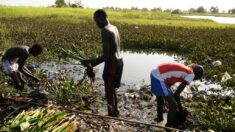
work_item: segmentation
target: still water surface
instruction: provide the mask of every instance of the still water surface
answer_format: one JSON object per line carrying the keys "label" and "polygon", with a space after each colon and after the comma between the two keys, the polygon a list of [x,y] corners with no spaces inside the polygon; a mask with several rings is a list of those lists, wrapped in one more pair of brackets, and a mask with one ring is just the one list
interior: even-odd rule
{"label": "still water surface", "polygon": [[207,19],[212,20],[218,23],[229,24],[235,24],[235,17],[223,17],[209,16],[182,16],[182,17],[194,19]]}
{"label": "still water surface", "polygon": [[[124,68],[123,71],[122,82],[126,84],[140,84],[144,83],[149,84],[150,82],[150,74],[151,70],[159,64],[165,62],[179,61],[179,57],[175,55],[164,53],[150,53],[152,54],[140,53],[127,51],[123,53]],[[96,69],[99,74],[102,74],[103,68],[103,63],[96,68]]]}
{"label": "still water surface", "polygon": [[[179,57],[173,54],[161,53],[153,52],[155,53],[148,53],[148,54],[143,52],[139,53],[135,52],[125,51],[123,54],[124,67],[123,70],[122,83],[127,84],[139,84],[137,85],[145,84],[149,84],[150,82],[150,74],[151,70],[159,64],[164,62],[179,61]],[[59,74],[63,74],[66,76],[75,80],[78,80],[82,78],[84,68],[78,65],[75,64],[79,62],[75,62],[77,61],[66,64],[62,64],[54,62],[46,62],[41,65],[41,69],[43,70],[47,70],[48,76],[51,77],[55,76]],[[96,76],[97,80],[102,79],[102,75],[104,64],[102,63],[94,68],[97,74]],[[183,62],[184,61],[180,61],[182,64]]]}
{"label": "still water surface", "polygon": [[[153,52],[149,53],[143,52],[137,52],[125,51],[123,54],[124,66],[122,80],[122,86],[123,91],[124,91],[131,88],[138,89],[143,85],[149,85],[150,83],[150,74],[151,70],[157,66],[159,64],[165,62],[170,62],[175,61],[183,64],[186,61],[180,56],[178,56],[173,54],[158,52]],[[83,76],[84,72],[84,68],[80,65],[75,65],[79,62],[73,61],[70,62],[72,63],[63,64],[52,61],[53,62],[46,62],[44,63],[40,66],[42,70],[46,70],[48,76],[53,78],[58,76],[59,75],[65,76],[65,77],[74,79],[76,82],[76,80],[80,80]],[[192,83],[192,86],[194,86],[198,87],[198,90],[205,90],[207,91],[212,88],[217,89],[221,89],[221,85],[205,80],[202,82],[198,82]],[[94,81],[98,84],[103,83],[102,76],[103,68],[104,64],[103,63],[95,67],[96,75],[96,81]],[[185,91],[187,95],[187,93],[191,93],[190,89],[185,88],[187,89],[183,91]],[[230,93],[231,92],[226,92],[226,94]]]}

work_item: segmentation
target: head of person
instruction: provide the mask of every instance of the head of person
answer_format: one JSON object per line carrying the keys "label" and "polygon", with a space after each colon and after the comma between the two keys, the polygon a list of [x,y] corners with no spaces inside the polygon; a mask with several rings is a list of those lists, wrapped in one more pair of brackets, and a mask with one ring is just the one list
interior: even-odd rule
{"label": "head of person", "polygon": [[193,69],[194,75],[195,75],[194,80],[198,80],[201,79],[204,73],[204,70],[202,66],[197,64],[191,64],[191,66],[189,66]]}
{"label": "head of person", "polygon": [[31,46],[29,50],[29,53],[33,55],[34,56],[36,56],[42,53],[43,52],[43,48],[42,45],[38,44],[35,44]]}
{"label": "head of person", "polygon": [[94,21],[95,21],[97,26],[100,28],[102,28],[106,26],[107,24],[108,26],[109,21],[108,23],[107,14],[103,9],[99,9],[97,10],[96,10],[93,17],[94,17]]}

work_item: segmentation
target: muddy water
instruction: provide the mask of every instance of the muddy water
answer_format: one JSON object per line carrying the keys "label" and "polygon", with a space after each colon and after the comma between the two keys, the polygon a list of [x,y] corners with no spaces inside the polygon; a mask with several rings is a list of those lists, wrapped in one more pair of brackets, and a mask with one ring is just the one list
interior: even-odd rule
{"label": "muddy water", "polygon": [[[179,60],[179,57],[175,55],[171,54],[161,53],[150,53],[152,54],[140,53],[127,51],[123,53],[124,68],[123,71],[122,82],[125,84],[131,84],[135,85],[148,84],[150,83],[150,74],[151,70],[159,64],[164,62],[168,62],[175,61]],[[98,73],[101,75],[102,73],[103,67],[103,63],[96,68]]]}
{"label": "muddy water", "polygon": [[[134,90],[138,90],[144,85],[149,85],[150,83],[150,73],[153,68],[158,64],[164,62],[176,61],[183,63],[182,59],[181,62],[179,57],[173,54],[162,53],[152,52],[148,53],[142,52],[137,52],[125,51],[123,54],[123,58],[124,64],[122,80],[121,87],[117,90],[118,94],[122,94],[127,90],[133,89]],[[49,78],[53,78],[53,79],[60,75],[70,78],[70,79],[79,80],[83,77],[85,68],[80,65],[79,66],[77,61],[72,61],[69,63],[64,63],[66,64],[52,61],[54,62],[46,62],[42,63],[40,69],[46,71],[46,72]],[[96,72],[96,77],[95,84],[100,86],[103,87],[103,85],[102,74],[104,65],[103,63],[94,68]]]}
{"label": "muddy water", "polygon": [[[124,67],[123,71],[122,82],[123,84],[132,85],[136,85],[149,84],[150,82],[150,73],[153,68],[158,64],[165,62],[178,61],[180,57],[171,54],[171,55],[164,53],[150,53],[152,54],[140,53],[127,51],[123,53]],[[75,65],[79,62],[74,61],[68,64],[62,64],[54,62],[46,62],[41,65],[41,69],[43,70],[47,70],[49,75],[47,76],[52,77],[58,74],[65,74],[69,77],[74,78],[72,79],[77,80],[82,77],[84,68],[83,68],[79,65]],[[99,80],[101,79],[104,64],[103,63],[94,68],[97,74],[96,78]],[[183,63],[183,61],[180,61],[181,62]]]}
{"label": "muddy water", "polygon": [[[128,89],[138,90],[144,85],[149,85],[150,83],[150,74],[151,70],[159,64],[164,62],[168,62],[175,61],[183,64],[186,61],[181,57],[173,54],[156,52],[151,51],[139,52],[125,51],[123,54],[124,66],[123,71],[122,82],[121,86],[118,90],[118,94],[122,94]],[[52,61],[54,62],[45,62],[41,64],[41,70],[45,70],[49,78],[55,78],[59,75],[61,75],[71,79],[71,78],[75,80],[79,80],[83,77],[84,73],[84,67],[80,65],[76,65],[79,63],[76,61],[71,61],[68,63],[62,63],[56,62]],[[221,87],[218,83],[214,83],[207,80],[202,81],[204,82],[193,82],[190,86],[197,87],[199,91],[208,91],[208,89],[221,89]],[[102,73],[104,64],[102,63],[94,68],[97,74],[96,75],[96,79],[95,84],[98,84],[99,86],[103,86]],[[184,91],[183,96],[186,97],[191,93],[190,87],[186,87]]]}
{"label": "muddy water", "polygon": [[[120,117],[128,119],[133,120],[149,123],[157,123],[153,121],[157,114],[156,109],[157,103],[156,105],[155,97],[151,94],[149,86],[142,92],[141,88],[144,84],[149,85],[149,75],[151,70],[158,64],[163,62],[176,61],[181,63],[185,62],[180,57],[175,55],[163,53],[153,53],[149,54],[145,53],[140,53],[127,51],[123,53],[124,64],[124,68],[121,88],[117,89],[118,99],[119,100],[118,104],[120,112]],[[84,72],[84,68],[79,65],[78,66],[76,61],[72,61],[69,63],[64,64],[56,62],[46,62],[41,65],[41,70],[46,70],[49,78],[54,78],[59,75],[65,76],[69,78],[73,78],[74,80],[78,80],[82,78]],[[98,73],[96,77],[95,86],[95,90],[99,92],[102,98],[104,95],[104,88],[102,79],[103,63],[95,68],[96,72]],[[192,83],[192,86],[196,87],[200,90],[206,90],[212,87],[215,88],[220,86],[210,83],[206,81],[204,82],[198,82]],[[98,110],[99,114],[103,115],[107,115],[107,105],[104,97],[102,103]],[[186,98],[190,97],[191,93],[190,87],[187,87],[181,95]],[[164,126],[166,122],[166,118],[167,114],[165,112],[164,117],[164,122],[157,124]]]}
{"label": "muddy water", "polygon": [[[182,57],[172,54],[166,53],[152,52],[148,53],[144,52],[139,52],[125,51],[123,54],[124,66],[122,80],[122,84],[120,88],[118,90],[119,94],[123,94],[127,89],[139,90],[143,85],[149,85],[150,83],[150,73],[153,68],[157,66],[156,65],[164,62],[168,62],[175,61],[183,64],[185,61]],[[41,70],[45,70],[49,78],[54,78],[60,75],[76,80],[80,80],[83,77],[85,68],[80,65],[76,65],[79,63],[76,61],[72,61],[69,63],[62,63],[56,62],[52,61],[54,62],[45,62],[41,64]],[[203,81],[205,82],[200,82],[192,83],[192,86],[196,86],[200,89],[197,90],[203,90],[207,91],[209,89],[213,88],[217,89],[221,89],[221,86],[215,83],[212,83],[206,80]],[[102,76],[103,67],[103,63],[95,67],[96,75],[96,79],[95,83],[101,85],[101,87],[103,83]],[[183,93],[185,97],[191,92],[189,87],[184,90],[185,93]]]}
{"label": "muddy water", "polygon": [[[140,92],[139,90],[143,84],[149,85],[150,81],[150,71],[158,64],[164,62],[177,61],[183,63],[183,61],[180,61],[179,57],[172,54],[160,53],[149,53],[151,54],[144,53],[140,53],[127,51],[123,53],[124,67],[122,81],[122,85],[117,91],[119,102],[119,108],[121,115],[121,117],[129,119],[134,120],[140,121],[148,123],[157,123],[152,119],[156,118],[157,113],[156,112],[156,102],[153,95],[150,92],[149,86],[147,87],[146,92]],[[84,72],[84,68],[79,65],[75,65],[79,62],[72,61],[68,64],[64,64],[56,62],[45,62],[41,64],[41,70],[46,71],[49,78],[55,78],[60,75],[70,78],[73,78],[74,80],[78,80],[82,78]],[[97,74],[95,84],[95,90],[100,93],[103,98],[104,96],[104,91],[102,78],[103,64],[101,64],[95,68]],[[103,115],[107,115],[107,105],[105,100],[98,109],[98,112]],[[166,122],[166,114],[164,114],[164,121],[158,125],[164,125]],[[143,95],[144,96],[148,97],[147,101],[142,99]],[[134,91],[129,92],[130,88]]]}

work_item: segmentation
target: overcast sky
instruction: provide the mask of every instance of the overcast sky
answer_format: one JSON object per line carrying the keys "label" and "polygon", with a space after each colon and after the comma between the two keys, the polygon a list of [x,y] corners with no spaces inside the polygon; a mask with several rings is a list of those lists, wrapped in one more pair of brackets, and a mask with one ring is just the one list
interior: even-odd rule
{"label": "overcast sky", "polygon": [[[186,10],[192,7],[195,8],[202,6],[208,9],[212,6],[218,6],[220,10],[220,11],[235,8],[235,0],[82,0],[84,7],[96,8],[100,8],[110,6],[108,7],[114,6],[112,7],[129,8],[133,7],[144,8],[148,8],[150,9],[156,7],[160,7],[163,9],[170,8],[174,9],[178,8],[181,9]],[[0,0],[0,4],[2,5],[19,6],[49,6],[54,4],[56,0]],[[72,2],[77,0],[70,0],[71,2]],[[70,1],[69,0],[65,0],[68,1]]]}

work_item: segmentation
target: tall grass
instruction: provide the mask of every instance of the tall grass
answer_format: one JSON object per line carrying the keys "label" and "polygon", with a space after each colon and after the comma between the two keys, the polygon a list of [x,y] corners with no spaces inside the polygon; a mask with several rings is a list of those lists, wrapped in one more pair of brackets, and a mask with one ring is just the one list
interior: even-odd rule
{"label": "tall grass", "polygon": [[[193,20],[182,18],[178,15],[174,15],[166,13],[139,11],[117,11],[107,10],[110,20],[119,28],[123,48],[130,49],[160,49],[164,51],[172,51],[187,57],[187,61],[202,64],[206,70],[205,77],[212,77],[216,80],[221,80],[222,75],[226,72],[233,75],[235,72],[235,25],[220,24],[207,20]],[[14,44],[20,44],[31,45],[36,42],[41,44],[47,49],[37,62],[34,59],[34,63],[39,63],[48,59],[56,59],[60,56],[58,48],[70,49],[70,44],[75,44],[79,50],[84,51],[88,57],[92,54],[97,55],[101,52],[101,44],[100,31],[92,20],[92,15],[95,10],[91,9],[53,8],[14,7],[13,7],[0,7],[0,50],[4,50]],[[213,102],[205,101],[205,106],[202,107],[197,105],[204,110],[199,110],[213,115],[210,118],[210,122],[208,122],[208,117],[202,114],[195,112],[195,119],[202,122],[196,122],[195,126],[199,128],[198,130],[217,129],[231,132],[230,127],[234,130],[234,125],[233,120],[229,117],[233,117],[230,108],[226,111],[220,111],[215,116],[215,112],[205,108],[209,104],[214,104],[216,99],[222,101],[225,99],[207,97],[212,99]],[[63,82],[59,85],[55,85],[51,86],[52,92],[60,92],[55,96],[58,102],[69,99],[73,98],[77,95],[70,93],[72,88],[74,91],[73,84]],[[220,102],[219,105],[215,105],[213,109],[217,112],[225,105],[232,106],[233,109],[234,99],[231,105]],[[212,61],[219,60],[222,62],[222,66],[213,67],[212,62]],[[0,92],[7,86],[0,83]],[[234,87],[235,82],[233,77],[230,85]],[[71,89],[64,89],[63,89],[58,86],[65,86]],[[65,96],[59,93],[66,93],[71,96]],[[196,102],[202,103],[201,99]],[[227,114],[229,118],[223,116]],[[58,89],[53,91],[56,86]],[[0,75],[0,80],[4,80],[1,77]],[[65,90],[61,92],[60,90]],[[203,94],[203,99],[205,99]]]}
{"label": "tall grass", "polygon": [[0,7],[0,11],[1,17],[33,17],[57,15],[58,16],[78,16],[83,17],[90,16],[92,14],[93,10],[91,9],[83,9],[75,8],[77,9],[71,8],[53,8],[47,7],[49,8],[43,7],[6,7],[2,6],[4,7]]}
{"label": "tall grass", "polygon": [[[192,27],[235,27],[235,25],[227,24],[219,24],[214,22],[210,20],[196,20],[179,17],[181,16],[177,14],[173,14],[162,12],[145,11],[137,10],[121,10],[117,11],[111,10],[107,10],[110,19],[113,21],[120,23],[128,24],[141,25],[162,25]],[[41,7],[6,7],[2,6],[4,7],[0,7],[0,18],[9,18],[28,17],[32,18],[39,17],[53,17],[62,20],[69,21],[73,23],[78,23],[82,21],[84,19],[92,19],[92,16],[95,10],[96,9],[92,9],[70,8],[63,8]]]}

